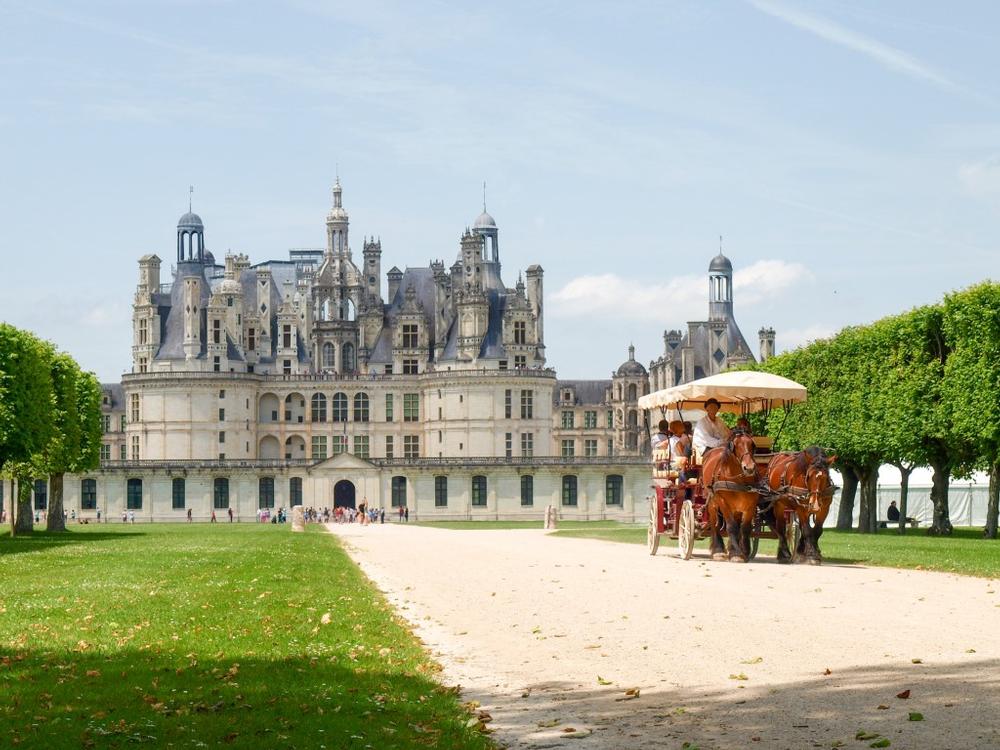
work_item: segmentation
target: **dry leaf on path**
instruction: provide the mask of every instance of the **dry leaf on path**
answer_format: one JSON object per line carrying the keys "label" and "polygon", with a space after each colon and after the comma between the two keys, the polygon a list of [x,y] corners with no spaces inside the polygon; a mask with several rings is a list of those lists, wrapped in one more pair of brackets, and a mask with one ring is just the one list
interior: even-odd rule
{"label": "dry leaf on path", "polygon": [[910,689],[906,689],[896,695],[897,699],[908,699],[911,693]]}

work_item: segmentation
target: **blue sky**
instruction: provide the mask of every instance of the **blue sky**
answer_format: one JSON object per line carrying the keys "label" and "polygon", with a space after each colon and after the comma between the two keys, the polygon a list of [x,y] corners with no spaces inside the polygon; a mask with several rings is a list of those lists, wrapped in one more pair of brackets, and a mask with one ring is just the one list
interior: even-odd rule
{"label": "blue sky", "polygon": [[762,324],[777,328],[779,349],[925,302],[994,274],[1000,213],[1000,50],[995,43],[1000,7],[994,3],[727,1],[723,2],[575,3],[186,2],[0,0],[0,257],[0,319],[38,331],[110,381],[130,365],[130,307],[140,255],[153,252],[172,262],[176,222],[194,184],[194,208],[205,220],[207,245],[220,259],[229,248],[258,260],[285,256],[289,247],[322,246],[331,184],[338,164],[356,254],[365,234],[382,237],[384,268],[454,259],[461,231],[480,211],[482,180],[487,180],[507,284],[532,262],[546,268],[546,342],[549,361],[563,377],[604,377],[624,359],[630,340],[644,363],[661,353],[663,330],[707,315],[705,270],[720,243],[737,268],[736,315],[749,341]]}

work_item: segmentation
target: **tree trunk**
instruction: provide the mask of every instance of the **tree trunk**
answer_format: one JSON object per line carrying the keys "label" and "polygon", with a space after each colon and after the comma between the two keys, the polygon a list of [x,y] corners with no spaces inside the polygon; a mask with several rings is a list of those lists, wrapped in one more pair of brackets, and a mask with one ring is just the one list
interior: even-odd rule
{"label": "tree trunk", "polygon": [[17,494],[18,496],[16,517],[14,529],[14,533],[29,533],[33,531],[33,518],[31,506],[33,484],[30,479],[26,480],[20,476],[17,481]]}
{"label": "tree trunk", "polygon": [[899,509],[900,515],[898,523],[898,531],[900,535],[904,534],[907,526],[908,496],[908,487],[910,474],[912,473],[912,468],[907,468],[900,466],[896,466],[899,468],[901,476],[900,489],[900,498]]}
{"label": "tree trunk", "polygon": [[948,491],[950,478],[950,468],[947,462],[938,460],[931,460],[931,466],[933,471],[932,480],[931,498],[933,506],[933,521],[927,532],[930,535],[952,535],[953,527],[950,518]]}
{"label": "tree trunk", "polygon": [[858,529],[859,533],[877,533],[877,488],[878,470],[877,466],[868,465],[863,467],[858,471],[860,482],[861,499]]}
{"label": "tree trunk", "polygon": [[987,511],[986,525],[984,529],[984,537],[990,539],[998,539],[998,516],[1000,516],[1000,464],[994,463],[991,467],[990,473],[989,492]]}
{"label": "tree trunk", "polygon": [[15,523],[16,515],[16,491],[14,478],[10,479],[10,499],[9,506],[10,504],[9,520],[11,528],[11,535],[12,537],[16,536],[16,527]]}
{"label": "tree trunk", "polygon": [[858,478],[853,466],[849,464],[844,464],[842,474],[843,480],[836,529],[842,531],[850,531],[853,526],[853,512],[858,485]]}
{"label": "tree trunk", "polygon": [[49,508],[46,519],[46,524],[47,531],[66,531],[65,515],[64,508],[64,475],[62,472],[54,473],[50,476],[50,493]]}

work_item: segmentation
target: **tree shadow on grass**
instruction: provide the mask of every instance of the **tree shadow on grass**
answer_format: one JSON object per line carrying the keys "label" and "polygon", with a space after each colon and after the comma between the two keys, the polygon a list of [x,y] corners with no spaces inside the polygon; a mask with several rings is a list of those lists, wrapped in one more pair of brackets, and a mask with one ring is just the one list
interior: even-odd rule
{"label": "tree shadow on grass", "polygon": [[136,530],[108,532],[104,531],[78,531],[68,530],[64,532],[50,532],[42,530],[37,530],[29,533],[11,537],[8,532],[0,532],[0,557],[21,553],[36,552],[47,549],[67,547],[76,544],[105,541],[122,540],[141,536],[145,536],[145,532]]}
{"label": "tree shadow on grass", "polygon": [[337,662],[304,654],[300,657],[271,660],[261,656],[225,658],[221,652],[210,658],[150,649],[124,650],[106,656],[89,650],[45,652],[0,648],[0,747],[36,748],[128,748],[144,744],[156,747],[309,748],[411,748],[430,747],[460,750],[487,750],[491,743],[475,729],[466,726],[469,715],[459,707],[455,691],[440,687],[431,676],[394,669],[390,658]]}
{"label": "tree shadow on grass", "polygon": [[[901,664],[888,667],[860,666],[796,682],[776,683],[754,677],[754,667],[747,667],[748,680],[734,680],[731,689],[708,691],[658,686],[660,675],[650,675],[652,685],[619,685],[581,689],[574,683],[543,683],[518,687],[516,694],[469,694],[487,707],[502,706],[508,711],[496,710],[499,741],[527,747],[606,748],[698,748],[704,750],[751,748],[869,747],[883,737],[895,748],[971,750],[1000,747],[1000,660],[990,659],[958,664]],[[561,738],[567,727],[594,733],[582,740]],[[640,697],[626,700],[625,689],[640,687]],[[909,689],[906,699],[896,696]]]}

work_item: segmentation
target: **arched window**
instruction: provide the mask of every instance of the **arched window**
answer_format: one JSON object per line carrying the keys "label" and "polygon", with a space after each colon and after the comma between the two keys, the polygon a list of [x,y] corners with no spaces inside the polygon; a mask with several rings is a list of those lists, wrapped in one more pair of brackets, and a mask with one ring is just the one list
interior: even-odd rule
{"label": "arched window", "polygon": [[562,477],[562,505],[567,506],[577,506],[577,477],[574,475],[567,475]]}
{"label": "arched window", "polygon": [[487,477],[482,475],[472,476],[472,497],[471,502],[472,506],[487,506]]}
{"label": "arched window", "polygon": [[292,477],[289,481],[289,506],[302,505],[302,479],[299,477]]}
{"label": "arched window", "polygon": [[325,395],[321,393],[312,394],[311,401],[311,422],[327,422],[327,399]]}
{"label": "arched window", "polygon": [[342,373],[354,373],[356,365],[355,360],[355,351],[353,343],[348,342],[343,345],[342,356]]}
{"label": "arched window", "polygon": [[635,428],[637,425],[638,414],[636,410],[630,410],[628,413],[628,426],[631,428]]}
{"label": "arched window", "polygon": [[229,482],[228,478],[218,477],[214,479],[213,509],[228,509],[230,500],[229,495]]}
{"label": "arched window", "polygon": [[322,349],[322,367],[331,369],[335,367],[335,350],[333,344],[329,342],[324,342]]}
{"label": "arched window", "polygon": [[407,482],[405,476],[394,476],[391,480],[391,507],[405,507],[407,504]]}
{"label": "arched window", "polygon": [[259,480],[259,494],[258,507],[262,509],[270,509],[274,507],[275,500],[274,497],[274,477],[261,477]]}
{"label": "arched window", "polygon": [[354,411],[353,418],[355,422],[369,422],[369,396],[363,392],[355,394],[353,407]]}
{"label": "arched window", "polygon": [[637,400],[637,388],[635,384],[630,384],[628,387],[628,401],[633,402]]}
{"label": "arched window", "polygon": [[606,505],[611,506],[622,506],[622,493],[623,479],[621,475],[608,475],[606,478]]}
{"label": "arched window", "polygon": [[348,421],[348,398],[346,394],[339,392],[334,394],[332,401],[332,422],[344,422]]}
{"label": "arched window", "polygon": [[129,478],[127,483],[126,508],[130,510],[138,510],[142,508],[142,504],[143,484],[142,479],[136,478]]}
{"label": "arched window", "polygon": [[97,506],[96,493],[96,480],[91,478],[81,480],[81,510],[95,510]]}

